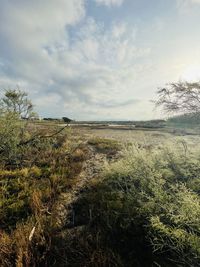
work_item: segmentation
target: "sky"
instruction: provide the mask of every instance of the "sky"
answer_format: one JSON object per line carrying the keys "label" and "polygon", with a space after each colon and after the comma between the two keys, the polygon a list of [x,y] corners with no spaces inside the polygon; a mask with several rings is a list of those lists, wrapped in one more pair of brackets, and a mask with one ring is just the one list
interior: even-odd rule
{"label": "sky", "polygon": [[187,80],[191,81],[200,79],[200,0],[62,0],[0,0],[0,98],[6,88],[14,89],[18,86],[29,94],[37,112],[43,117],[59,117],[66,116],[76,120],[144,120],[160,118],[166,115],[155,109],[152,100],[156,99],[157,88],[163,86],[167,83],[182,80]]}

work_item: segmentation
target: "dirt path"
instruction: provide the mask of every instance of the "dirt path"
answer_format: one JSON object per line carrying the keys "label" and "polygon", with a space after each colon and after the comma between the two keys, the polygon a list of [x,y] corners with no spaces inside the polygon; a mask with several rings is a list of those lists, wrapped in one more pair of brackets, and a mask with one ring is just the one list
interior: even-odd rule
{"label": "dirt path", "polygon": [[67,191],[69,192],[62,193],[58,202],[55,208],[55,215],[57,218],[57,226],[61,229],[67,225],[73,225],[74,221],[72,207],[73,209],[73,203],[75,203],[78,198],[83,191],[88,186],[92,179],[94,179],[99,176],[107,159],[107,155],[102,153],[97,152],[95,148],[92,146],[88,145],[87,147],[88,149],[88,153],[86,161],[83,164],[82,170],[76,181],[73,185],[74,186]]}

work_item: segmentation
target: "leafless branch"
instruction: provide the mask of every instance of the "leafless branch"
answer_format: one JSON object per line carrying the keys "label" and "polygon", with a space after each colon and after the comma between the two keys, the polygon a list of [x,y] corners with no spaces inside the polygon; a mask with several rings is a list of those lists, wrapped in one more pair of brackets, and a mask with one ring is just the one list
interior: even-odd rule
{"label": "leafless branch", "polygon": [[158,96],[158,100],[155,102],[156,106],[162,106],[164,110],[168,113],[177,113],[181,114],[186,113],[192,113],[196,114],[200,112],[200,82],[190,83],[192,82],[178,82],[176,83],[171,83],[162,88],[159,88],[157,92]]}

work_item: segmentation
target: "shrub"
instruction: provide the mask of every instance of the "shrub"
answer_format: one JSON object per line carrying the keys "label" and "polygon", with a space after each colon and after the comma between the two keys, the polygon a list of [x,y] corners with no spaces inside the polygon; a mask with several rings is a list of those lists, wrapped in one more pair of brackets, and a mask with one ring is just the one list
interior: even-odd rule
{"label": "shrub", "polygon": [[[85,147],[74,149],[74,145],[68,137],[68,132],[63,133],[49,138],[35,138],[30,142],[17,148],[16,159],[17,165],[5,165],[8,159],[0,157],[4,163],[0,169],[0,183],[1,187],[0,202],[0,219],[1,223],[0,238],[0,265],[4,267],[17,266],[50,266],[54,260],[58,261],[60,259],[54,257],[54,252],[52,249],[52,239],[56,238],[58,228],[57,223],[59,210],[54,209],[59,206],[61,194],[74,187],[77,181],[76,178],[79,175],[86,158]],[[45,130],[47,135],[51,135],[51,130]],[[28,237],[32,234],[31,242]],[[53,144],[59,144],[56,148]]]}
{"label": "shrub", "polygon": [[188,187],[191,181],[199,176],[199,171],[200,163],[195,156],[186,158],[187,164],[184,165],[182,161],[182,152],[165,148],[158,150],[151,151],[134,146],[125,152],[124,158],[115,163],[108,165],[103,179],[86,191],[74,206],[75,214],[82,214],[77,216],[75,222],[77,225],[82,224],[86,225],[86,230],[93,236],[98,233],[98,245],[102,250],[103,248],[110,249],[121,261],[123,266],[151,266],[153,263],[162,266],[198,266],[200,259],[200,198],[198,194]]}
{"label": "shrub", "polygon": [[17,147],[20,141],[20,135],[23,127],[23,123],[19,120],[17,115],[12,113],[7,113],[3,115],[5,116],[0,116],[0,141],[1,139],[0,146],[0,151],[1,161],[4,160],[9,161],[16,157],[17,153]]}

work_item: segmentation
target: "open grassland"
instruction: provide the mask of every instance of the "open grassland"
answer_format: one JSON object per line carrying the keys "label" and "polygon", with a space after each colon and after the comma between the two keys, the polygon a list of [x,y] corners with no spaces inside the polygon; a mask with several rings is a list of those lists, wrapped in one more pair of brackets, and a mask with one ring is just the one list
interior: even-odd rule
{"label": "open grassland", "polygon": [[55,128],[61,129],[62,125],[46,123],[32,123],[29,127],[29,133],[37,137],[28,143],[16,148],[11,158],[0,157],[0,181],[1,185],[0,210],[1,229],[0,234],[0,266],[6,267],[15,266],[80,266],[93,267],[122,266],[126,267],[161,266],[200,266],[200,141],[200,137],[196,135],[186,135],[177,131],[106,129],[95,129],[91,127],[68,127],[54,136]]}
{"label": "open grassland", "polygon": [[81,134],[83,136],[88,139],[92,136],[99,138],[116,140],[124,144],[131,143],[135,143],[140,144],[144,146],[145,144],[149,146],[151,145],[155,147],[160,144],[167,144],[167,143],[176,145],[178,143],[183,143],[183,142],[187,143],[187,146],[194,147],[200,143],[200,136],[197,131],[191,129],[187,129],[187,131],[180,130],[175,128],[167,128],[164,130],[138,129],[127,130],[121,129],[111,129],[107,127],[98,129],[95,129],[91,127],[81,127],[77,129]]}

